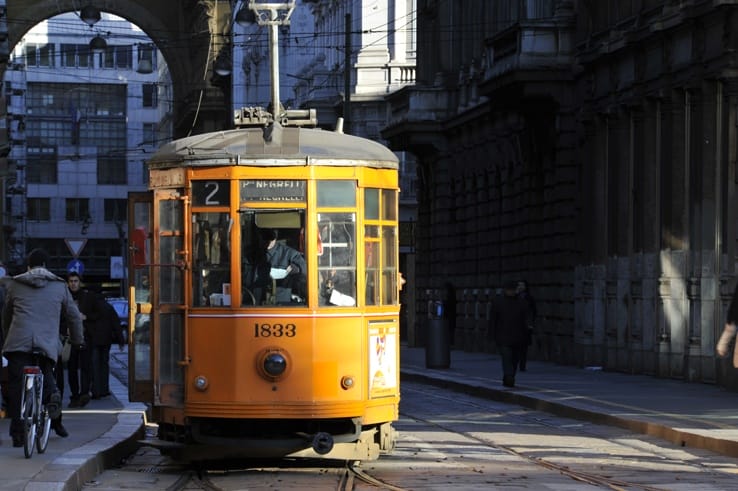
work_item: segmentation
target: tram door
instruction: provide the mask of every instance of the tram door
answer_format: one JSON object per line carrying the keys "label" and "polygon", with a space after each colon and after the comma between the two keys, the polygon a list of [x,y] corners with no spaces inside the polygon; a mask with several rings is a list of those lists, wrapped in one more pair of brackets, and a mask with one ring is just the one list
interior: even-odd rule
{"label": "tram door", "polygon": [[151,348],[151,301],[153,210],[153,194],[149,192],[131,192],[128,197],[129,236],[128,269],[129,291],[128,295],[129,305],[129,400],[147,402],[153,399],[153,380]]}
{"label": "tram door", "polygon": [[164,189],[155,191],[153,208],[154,212],[154,260],[152,325],[153,329],[155,352],[153,352],[154,398],[155,403],[163,406],[180,407],[184,404],[183,361],[185,357],[185,317],[186,313],[185,290],[185,272],[187,264],[185,234],[185,194],[183,190]]}

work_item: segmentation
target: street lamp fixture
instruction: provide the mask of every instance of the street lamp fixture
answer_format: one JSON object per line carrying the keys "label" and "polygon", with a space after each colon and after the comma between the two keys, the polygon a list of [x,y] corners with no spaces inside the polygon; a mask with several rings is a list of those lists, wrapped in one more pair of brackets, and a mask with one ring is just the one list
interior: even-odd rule
{"label": "street lamp fixture", "polygon": [[213,69],[216,74],[222,77],[228,77],[232,72],[232,63],[229,55],[222,50],[214,62]]}
{"label": "street lamp fixture", "polygon": [[104,51],[107,47],[107,41],[99,34],[92,38],[89,44],[90,49],[94,52],[99,52]]}
{"label": "street lamp fixture", "polygon": [[243,27],[248,27],[257,23],[257,19],[255,14],[247,5],[243,5],[237,13],[235,19],[236,24]]}
{"label": "street lamp fixture", "polygon": [[99,9],[91,5],[87,5],[81,9],[79,16],[80,16],[80,19],[91,27],[99,21],[101,20],[101,14]]}

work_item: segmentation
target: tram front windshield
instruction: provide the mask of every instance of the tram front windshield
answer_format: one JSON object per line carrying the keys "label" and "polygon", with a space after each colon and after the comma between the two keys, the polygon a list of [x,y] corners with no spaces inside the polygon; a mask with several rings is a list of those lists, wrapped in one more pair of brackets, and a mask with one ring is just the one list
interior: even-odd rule
{"label": "tram front windshield", "polygon": [[291,209],[287,210],[245,210],[241,212],[240,223],[242,251],[241,256],[242,305],[277,306],[304,306],[307,302],[307,268],[305,256],[305,214],[303,209]]}

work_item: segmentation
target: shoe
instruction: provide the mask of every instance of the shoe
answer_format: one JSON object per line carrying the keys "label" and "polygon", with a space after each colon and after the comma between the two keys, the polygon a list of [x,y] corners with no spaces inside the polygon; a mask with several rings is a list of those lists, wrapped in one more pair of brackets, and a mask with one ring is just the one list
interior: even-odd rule
{"label": "shoe", "polygon": [[65,438],[69,436],[68,432],[60,421],[56,422],[52,422],[51,428],[52,428],[59,437]]}
{"label": "shoe", "polygon": [[69,403],[68,406],[70,408],[76,408],[80,407],[80,403],[79,398],[72,398]]}
{"label": "shoe", "polygon": [[88,394],[84,394],[80,396],[79,401],[79,406],[77,407],[84,407],[88,404],[90,400],[90,396]]}
{"label": "shoe", "polygon": [[13,443],[13,447],[23,447],[24,445],[24,440],[22,436],[14,436],[12,437]]}
{"label": "shoe", "polygon": [[504,376],[503,379],[503,386],[508,387],[514,387],[514,377],[510,376]]}
{"label": "shoe", "polygon": [[526,368],[522,367],[521,367],[519,371],[524,372],[528,371],[527,370]]}
{"label": "shoe", "polygon": [[59,391],[52,393],[48,401],[46,404],[46,408],[51,419],[57,419],[61,414],[62,407],[61,400],[61,395]]}

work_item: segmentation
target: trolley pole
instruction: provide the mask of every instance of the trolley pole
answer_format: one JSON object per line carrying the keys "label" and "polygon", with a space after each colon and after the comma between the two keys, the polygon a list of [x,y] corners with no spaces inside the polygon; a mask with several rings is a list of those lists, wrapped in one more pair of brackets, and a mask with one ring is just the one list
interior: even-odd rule
{"label": "trolley pole", "polygon": [[350,134],[351,128],[351,61],[351,14],[347,13],[345,16],[345,47],[344,70],[344,103],[343,107],[344,131],[346,134]]}
{"label": "trolley pole", "polygon": [[[276,122],[281,116],[279,65],[278,42],[278,24],[274,22],[270,24],[269,35],[270,52],[271,72],[271,89],[272,111]],[[273,20],[276,20],[277,13],[274,11],[272,12]]]}
{"label": "trolley pole", "polygon": [[295,7],[296,0],[292,0],[280,2],[274,2],[255,0],[249,0],[248,7],[253,13],[257,24],[261,26],[269,26],[269,48],[270,64],[271,86],[271,96],[272,112],[275,122],[280,120],[283,115],[283,111],[280,100],[279,58],[278,51],[278,30],[281,25],[289,25],[290,21],[290,17]]}

